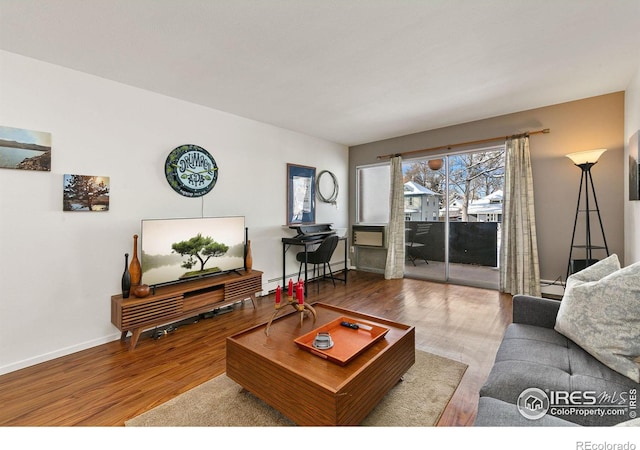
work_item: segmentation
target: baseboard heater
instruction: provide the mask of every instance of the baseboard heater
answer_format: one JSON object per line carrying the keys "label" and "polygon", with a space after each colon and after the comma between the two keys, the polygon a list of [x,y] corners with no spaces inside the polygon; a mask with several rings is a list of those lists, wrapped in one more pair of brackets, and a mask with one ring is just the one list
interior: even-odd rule
{"label": "baseboard heater", "polygon": [[352,225],[352,243],[354,246],[367,247],[386,248],[386,225]]}

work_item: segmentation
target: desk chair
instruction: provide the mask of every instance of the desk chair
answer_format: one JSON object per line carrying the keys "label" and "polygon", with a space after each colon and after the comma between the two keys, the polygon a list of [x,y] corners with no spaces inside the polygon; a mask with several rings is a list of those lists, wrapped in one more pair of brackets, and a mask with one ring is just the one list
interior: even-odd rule
{"label": "desk chair", "polygon": [[[330,264],[330,260],[337,246],[339,239],[337,235],[333,235],[324,239],[320,244],[317,249],[309,252],[307,252],[307,264],[314,264],[313,275],[315,279],[316,271],[316,267],[321,264],[323,265],[323,279],[326,274],[326,267],[328,266],[331,278],[335,287],[335,281]],[[302,266],[305,261],[305,252],[298,252],[295,259],[300,262],[299,274],[298,278],[300,279]],[[319,291],[319,283],[318,285],[318,293]]]}

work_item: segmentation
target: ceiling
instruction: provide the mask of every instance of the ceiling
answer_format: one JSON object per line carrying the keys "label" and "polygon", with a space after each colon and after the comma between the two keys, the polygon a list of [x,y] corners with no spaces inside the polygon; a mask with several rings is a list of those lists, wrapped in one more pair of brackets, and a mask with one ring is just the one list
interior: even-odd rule
{"label": "ceiling", "polygon": [[640,0],[187,0],[0,0],[0,49],[144,89],[346,145],[354,145],[613,92],[626,90],[640,64]]}

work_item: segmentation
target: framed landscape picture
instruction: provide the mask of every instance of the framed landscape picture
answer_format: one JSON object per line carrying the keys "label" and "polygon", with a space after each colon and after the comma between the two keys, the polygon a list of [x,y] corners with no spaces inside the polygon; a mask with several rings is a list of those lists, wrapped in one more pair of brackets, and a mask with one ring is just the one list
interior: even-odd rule
{"label": "framed landscape picture", "polygon": [[640,170],[639,139],[640,131],[638,131],[630,138],[629,145],[629,200],[640,200]]}
{"label": "framed landscape picture", "polygon": [[63,202],[63,211],[109,211],[109,194],[110,186],[109,177],[97,176],[74,175],[64,174]]}
{"label": "framed landscape picture", "polygon": [[51,133],[1,126],[0,127],[0,168],[17,169],[39,171],[51,171]]}

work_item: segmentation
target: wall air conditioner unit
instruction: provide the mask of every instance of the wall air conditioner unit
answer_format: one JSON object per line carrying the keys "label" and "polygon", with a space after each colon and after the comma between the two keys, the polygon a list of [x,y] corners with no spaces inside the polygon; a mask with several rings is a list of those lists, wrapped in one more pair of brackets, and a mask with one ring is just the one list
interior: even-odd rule
{"label": "wall air conditioner unit", "polygon": [[363,247],[367,247],[386,248],[386,233],[387,235],[386,225],[352,225],[352,242],[354,246]]}

